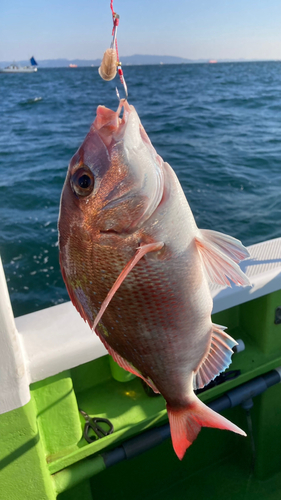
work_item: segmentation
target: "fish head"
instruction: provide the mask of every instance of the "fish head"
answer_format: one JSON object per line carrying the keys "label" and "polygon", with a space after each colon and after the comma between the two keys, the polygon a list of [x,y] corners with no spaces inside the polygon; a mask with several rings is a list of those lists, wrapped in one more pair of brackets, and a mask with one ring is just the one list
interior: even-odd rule
{"label": "fish head", "polygon": [[[141,123],[135,108],[122,100],[116,112],[101,106],[97,107],[97,115],[85,140],[71,160],[62,193],[59,223],[60,240],[65,232],[65,228],[81,227],[101,237],[106,234],[130,234],[138,230],[153,213],[162,199],[164,186],[163,173],[163,160],[156,152],[149,139]],[[120,117],[123,107],[123,113]]]}

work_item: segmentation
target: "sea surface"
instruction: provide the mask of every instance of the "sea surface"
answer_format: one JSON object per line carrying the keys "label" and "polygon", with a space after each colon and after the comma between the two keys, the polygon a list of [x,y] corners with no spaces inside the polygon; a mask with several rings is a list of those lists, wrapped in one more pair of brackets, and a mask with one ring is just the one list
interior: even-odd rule
{"label": "sea surface", "polygon": [[[135,106],[145,128],[157,151],[176,171],[199,226],[228,233],[241,240],[247,245],[281,236],[281,62],[276,62],[139,66],[123,67],[129,91],[129,102]],[[114,89],[117,84],[122,97],[122,89],[118,81],[104,83],[98,75],[97,68],[40,69],[35,74],[0,74],[0,249],[15,317],[69,300],[59,269],[57,224],[60,196],[69,161],[85,137],[94,118],[96,107],[100,104],[116,109],[118,102]]]}

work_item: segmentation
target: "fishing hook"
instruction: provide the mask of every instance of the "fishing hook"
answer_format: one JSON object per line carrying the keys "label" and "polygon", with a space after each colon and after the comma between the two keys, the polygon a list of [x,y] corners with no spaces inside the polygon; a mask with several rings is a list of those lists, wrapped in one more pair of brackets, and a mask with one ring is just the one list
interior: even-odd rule
{"label": "fishing hook", "polygon": [[126,82],[122,73],[122,79],[121,83],[123,84],[125,94],[125,98],[121,99],[120,96],[118,88],[116,86],[116,93],[117,97],[119,100],[120,103],[122,99],[123,100],[128,100],[128,92]]}
{"label": "fishing hook", "polygon": [[[128,90],[126,82],[124,76],[122,68],[122,64],[119,59],[117,39],[117,30],[119,23],[120,18],[118,14],[114,12],[113,7],[113,0],[111,0],[110,6],[112,13],[113,24],[112,35],[112,39],[110,47],[104,54],[99,71],[100,76],[105,80],[109,81],[115,78],[117,72],[124,89],[125,97],[123,100],[128,100]],[[116,94],[120,103],[121,100],[118,88],[116,86]]]}

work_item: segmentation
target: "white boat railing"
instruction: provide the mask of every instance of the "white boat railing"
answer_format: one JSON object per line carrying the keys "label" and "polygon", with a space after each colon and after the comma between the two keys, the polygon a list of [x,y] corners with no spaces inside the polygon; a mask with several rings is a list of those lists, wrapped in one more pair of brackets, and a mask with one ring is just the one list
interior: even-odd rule
{"label": "white boat railing", "polygon": [[29,376],[27,368],[27,362],[26,355],[21,344],[20,335],[17,330],[15,323],[1,259],[0,257],[0,414],[24,405],[30,400],[29,385]]}

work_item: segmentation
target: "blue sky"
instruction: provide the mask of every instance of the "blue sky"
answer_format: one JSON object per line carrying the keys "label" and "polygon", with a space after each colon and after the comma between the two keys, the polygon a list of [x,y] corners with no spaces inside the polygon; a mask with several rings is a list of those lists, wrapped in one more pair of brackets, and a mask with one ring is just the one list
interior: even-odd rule
{"label": "blue sky", "polygon": [[[118,37],[120,55],[144,54],[175,55],[192,59],[221,59],[225,58],[266,59],[281,59],[281,0],[119,0],[114,0],[114,8],[120,15],[120,23]],[[108,0],[0,0],[0,61],[28,59],[33,53],[37,59],[69,58],[92,59],[100,57],[110,43],[112,23]]]}

